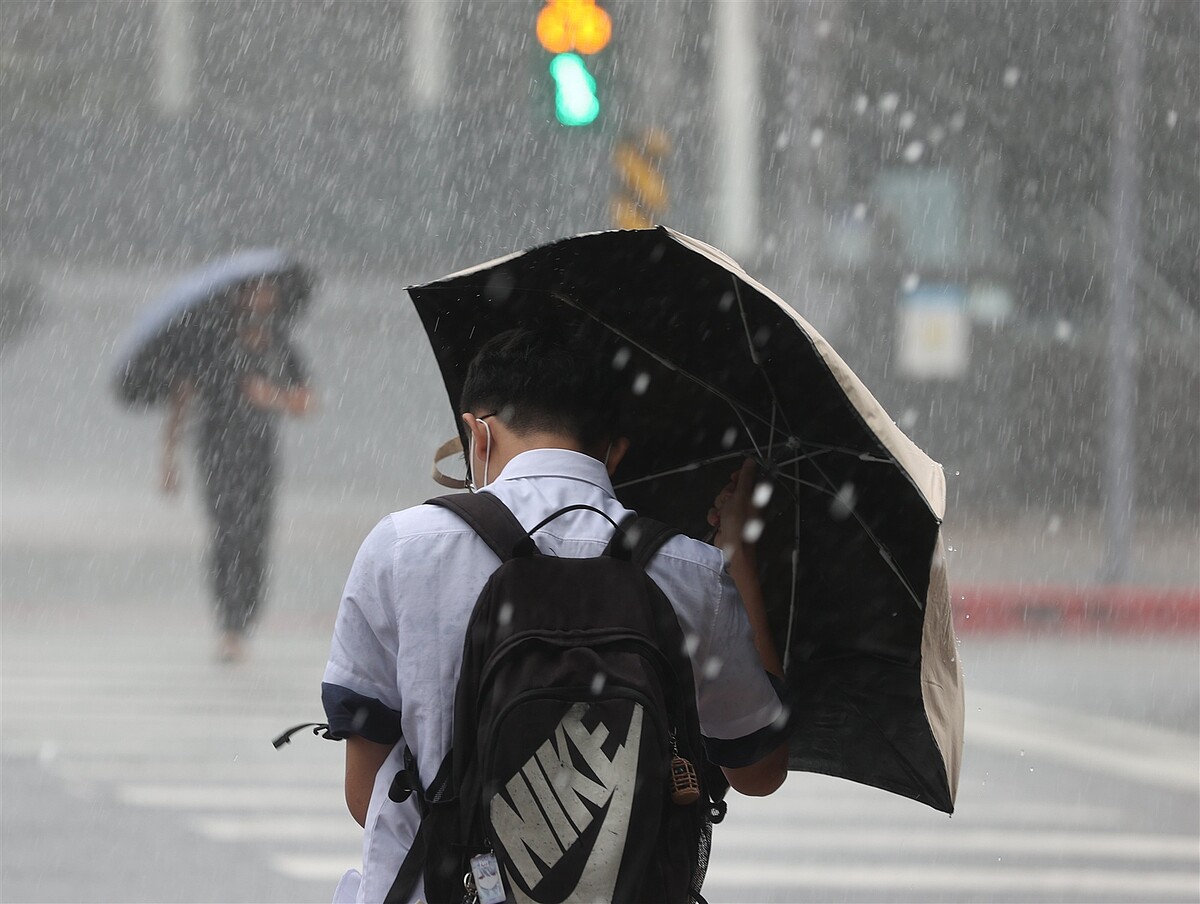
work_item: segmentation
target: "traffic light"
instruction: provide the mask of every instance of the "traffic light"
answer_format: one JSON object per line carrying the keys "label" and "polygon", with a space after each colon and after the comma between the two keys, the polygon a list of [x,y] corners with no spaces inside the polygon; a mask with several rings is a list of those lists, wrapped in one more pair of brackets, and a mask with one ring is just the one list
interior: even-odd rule
{"label": "traffic light", "polygon": [[600,105],[595,93],[596,83],[588,71],[584,61],[577,53],[559,53],[552,60],[549,68],[555,83],[555,106],[557,121],[568,126],[580,126],[590,124],[599,115]]}
{"label": "traffic light", "polygon": [[601,110],[595,79],[589,71],[583,55],[596,54],[610,42],[612,28],[610,16],[592,0],[547,0],[547,4],[539,13],[536,25],[537,37],[543,48],[555,55],[548,67],[555,84],[555,108],[557,121],[567,126],[584,126],[594,121]]}

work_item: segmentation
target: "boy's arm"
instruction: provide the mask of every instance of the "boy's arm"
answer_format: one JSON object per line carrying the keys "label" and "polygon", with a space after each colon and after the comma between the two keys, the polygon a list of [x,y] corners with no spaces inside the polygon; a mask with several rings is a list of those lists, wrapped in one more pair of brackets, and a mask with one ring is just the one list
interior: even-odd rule
{"label": "boy's arm", "polygon": [[377,773],[395,745],[375,743],[355,734],[346,738],[345,793],[346,803],[350,813],[359,825],[365,827],[368,809]]}
{"label": "boy's arm", "polygon": [[[783,678],[782,661],[771,636],[758,575],[755,540],[747,540],[746,524],[760,515],[759,507],[754,504],[753,495],[757,481],[755,464],[748,459],[739,472],[732,475],[731,482],[718,496],[709,515],[709,523],[716,528],[714,543],[724,551],[728,561],[728,571],[741,597],[753,633],[754,643],[765,670],[779,678]],[[781,786],[787,775],[788,749],[786,741],[752,765],[739,768],[722,767],[730,786],[740,793],[753,796],[768,796]]]}
{"label": "boy's arm", "polygon": [[186,378],[173,384],[168,395],[167,414],[165,421],[163,434],[160,477],[162,490],[169,495],[177,492],[179,483],[178,458],[177,451],[187,418],[195,388]]}

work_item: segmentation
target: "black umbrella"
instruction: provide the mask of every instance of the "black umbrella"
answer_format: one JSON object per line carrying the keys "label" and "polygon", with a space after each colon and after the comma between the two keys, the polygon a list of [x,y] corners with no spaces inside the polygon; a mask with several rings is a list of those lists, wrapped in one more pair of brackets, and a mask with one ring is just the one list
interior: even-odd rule
{"label": "black umbrella", "polygon": [[294,258],[278,249],[254,249],[237,253],[209,263],[183,276],[142,311],[119,351],[116,384],[118,396],[129,405],[149,405],[162,401],[179,375],[200,370],[217,333],[228,325],[230,292],[239,286],[256,279],[271,278],[281,289],[280,310],[281,322],[286,324],[304,311],[311,295],[312,275]]}
{"label": "black umbrella", "polygon": [[580,235],[490,262],[409,290],[436,355],[455,416],[467,365],[485,340],[511,326],[553,322],[591,337],[629,381],[627,432],[633,443],[616,476],[617,494],[626,505],[701,538],[712,499],[746,455],[757,460],[774,488],[759,546],[761,575],[772,631],[785,659],[787,681],[799,711],[790,768],[836,775],[901,794],[952,813],[961,756],[963,701],[940,538],[945,492],[941,468],[909,441],[826,341],[787,304],[753,280],[721,252],[676,231],[661,228]]}

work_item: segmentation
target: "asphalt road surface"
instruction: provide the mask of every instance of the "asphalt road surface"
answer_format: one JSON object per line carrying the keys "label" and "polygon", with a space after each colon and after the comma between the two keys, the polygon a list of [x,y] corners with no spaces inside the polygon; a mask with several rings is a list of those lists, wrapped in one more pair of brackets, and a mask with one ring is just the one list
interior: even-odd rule
{"label": "asphalt road surface", "polygon": [[[171,605],[21,608],[5,618],[3,641],[3,864],[0,899],[10,901],[327,901],[339,875],[359,860],[359,835],[340,798],[341,747],[305,734],[278,752],[269,741],[280,729],[319,716],[318,688],[331,616],[279,603],[268,615],[247,662],[231,667],[216,663],[199,593]],[[968,686],[967,741],[957,812],[952,818],[878,791],[823,777],[794,773],[779,794],[762,801],[733,796],[727,821],[716,828],[706,895],[712,901],[1196,901],[1200,887],[1200,803],[1195,638],[994,638],[976,637],[962,643]]]}

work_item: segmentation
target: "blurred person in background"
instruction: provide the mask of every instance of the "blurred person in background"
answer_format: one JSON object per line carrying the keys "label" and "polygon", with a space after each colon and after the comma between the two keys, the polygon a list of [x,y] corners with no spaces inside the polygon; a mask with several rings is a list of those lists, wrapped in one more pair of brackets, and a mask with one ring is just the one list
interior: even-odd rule
{"label": "blurred person in background", "polygon": [[194,409],[197,462],[211,527],[209,566],[219,631],[217,658],[231,663],[244,657],[246,636],[260,614],[265,579],[267,547],[276,477],[277,423],[281,415],[303,416],[312,410],[314,399],[304,364],[288,338],[279,312],[281,287],[269,277],[245,282],[227,293],[228,314],[207,341],[212,345],[196,356],[199,365],[187,369],[172,382],[163,436],[161,484],[166,495],[178,494],[180,478],[177,452],[184,429]]}

